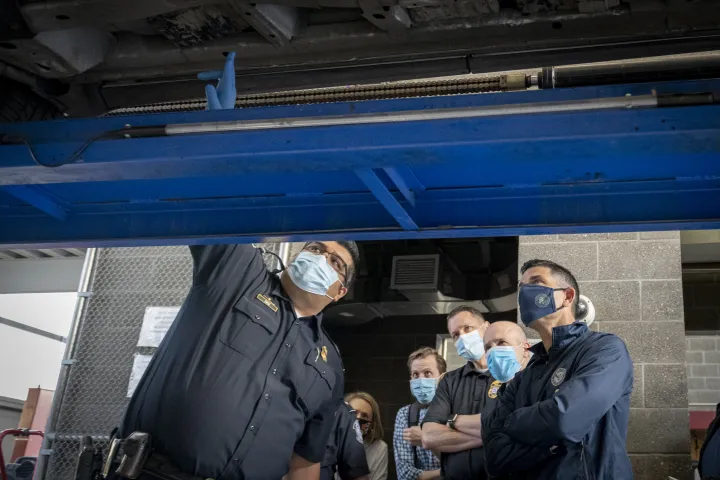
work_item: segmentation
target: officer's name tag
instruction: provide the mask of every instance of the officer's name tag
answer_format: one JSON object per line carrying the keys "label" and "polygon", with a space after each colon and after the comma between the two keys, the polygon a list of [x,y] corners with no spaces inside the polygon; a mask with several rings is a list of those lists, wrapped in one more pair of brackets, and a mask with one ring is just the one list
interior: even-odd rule
{"label": "officer's name tag", "polygon": [[262,294],[258,294],[256,298],[269,308],[274,312],[277,312],[279,309],[273,302],[270,298],[267,297]]}

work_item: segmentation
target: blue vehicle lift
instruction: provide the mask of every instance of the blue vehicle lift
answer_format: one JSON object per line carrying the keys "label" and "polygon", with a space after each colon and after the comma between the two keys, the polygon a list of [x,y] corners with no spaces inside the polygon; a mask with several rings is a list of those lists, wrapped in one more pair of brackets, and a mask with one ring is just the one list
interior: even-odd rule
{"label": "blue vehicle lift", "polygon": [[[663,94],[709,93],[720,99],[720,80],[690,81],[296,106],[209,112],[191,112],[0,125],[0,231],[0,248],[17,248],[156,245],[352,238],[359,240],[495,236],[531,234],[720,228],[720,104],[651,108],[622,108],[623,100],[654,98]],[[87,140],[95,138],[75,161],[62,166]],[[617,107],[595,109],[606,99],[618,101]],[[563,104],[587,103],[588,108],[565,108]],[[227,129],[242,124],[249,128]]]}

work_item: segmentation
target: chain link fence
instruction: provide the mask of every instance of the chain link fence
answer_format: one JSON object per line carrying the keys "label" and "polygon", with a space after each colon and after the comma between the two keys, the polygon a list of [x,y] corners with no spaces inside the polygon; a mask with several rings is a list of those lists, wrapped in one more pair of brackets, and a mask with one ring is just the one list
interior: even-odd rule
{"label": "chain link fence", "polygon": [[[110,433],[120,422],[128,403],[128,384],[135,355],[152,355],[156,349],[137,346],[146,306],[168,307],[181,306],[191,285],[192,271],[192,260],[187,247],[142,247],[98,250],[92,270],[89,289],[92,293],[82,309],[73,362],[64,372],[67,382],[62,402],[58,407],[56,428],[50,437],[54,439],[45,476],[40,480],[74,480],[81,441],[84,436],[91,436],[106,452]],[[278,269],[279,262],[273,255],[265,255],[269,270]],[[281,244],[259,244],[267,251],[281,254]],[[66,380],[62,377],[59,386]]]}

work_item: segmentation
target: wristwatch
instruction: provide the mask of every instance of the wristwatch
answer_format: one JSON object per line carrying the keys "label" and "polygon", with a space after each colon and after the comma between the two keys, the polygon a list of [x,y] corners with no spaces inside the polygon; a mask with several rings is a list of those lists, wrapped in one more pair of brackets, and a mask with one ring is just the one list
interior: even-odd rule
{"label": "wristwatch", "polygon": [[455,413],[447,422],[447,426],[454,430],[456,430],[455,423],[459,415],[459,414]]}

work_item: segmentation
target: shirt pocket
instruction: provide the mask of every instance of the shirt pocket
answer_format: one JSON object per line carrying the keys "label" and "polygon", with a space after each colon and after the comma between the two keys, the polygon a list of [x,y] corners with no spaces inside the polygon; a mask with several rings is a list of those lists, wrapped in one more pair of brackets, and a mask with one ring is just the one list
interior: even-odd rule
{"label": "shirt pocket", "polygon": [[321,352],[317,347],[313,347],[306,356],[303,366],[304,371],[302,384],[303,388],[298,390],[309,415],[314,413],[327,401],[331,399],[333,390],[335,385],[335,371],[326,361],[322,359]]}
{"label": "shirt pocket", "polygon": [[254,303],[246,297],[241,297],[227,315],[223,323],[220,334],[220,341],[227,346],[253,361],[269,346],[273,336],[277,331],[280,321],[268,308]]}

